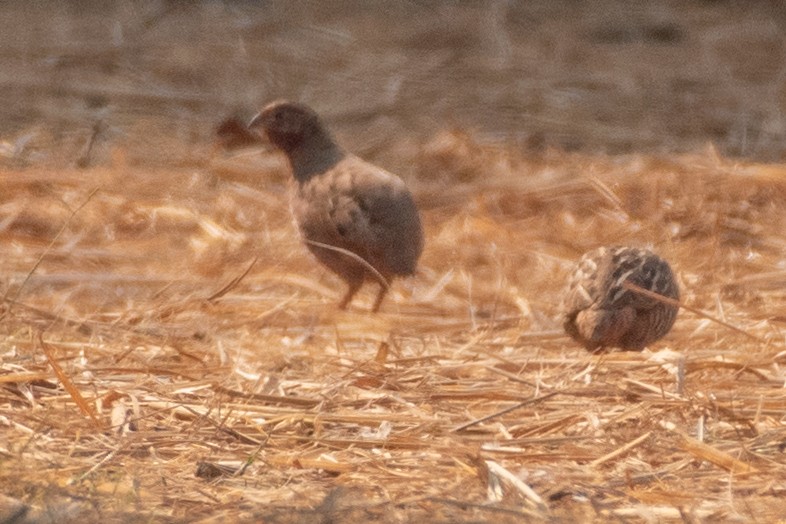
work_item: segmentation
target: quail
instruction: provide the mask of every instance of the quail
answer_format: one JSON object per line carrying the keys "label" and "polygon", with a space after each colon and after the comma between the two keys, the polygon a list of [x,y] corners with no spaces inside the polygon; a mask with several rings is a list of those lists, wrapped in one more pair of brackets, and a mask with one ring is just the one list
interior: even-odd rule
{"label": "quail", "polygon": [[668,303],[636,290],[634,286],[657,294],[675,301],[679,301],[679,290],[673,273],[668,263],[650,250],[631,247],[601,247],[585,254],[580,260],[571,275],[563,303],[563,325],[566,333],[591,352],[599,352],[612,347],[628,350],[640,350],[667,334],[675,322],[678,308],[674,303]]}
{"label": "quail", "polygon": [[286,155],[295,183],[292,205],[293,214],[304,242],[316,259],[346,282],[348,288],[338,306],[344,310],[366,280],[377,281],[380,287],[371,311],[377,311],[394,277],[413,275],[424,246],[424,236],[419,213],[412,195],[400,178],[351,154],[338,145],[316,113],[305,105],[288,101],[276,101],[268,105],[250,121],[249,129],[265,136],[273,146]]}

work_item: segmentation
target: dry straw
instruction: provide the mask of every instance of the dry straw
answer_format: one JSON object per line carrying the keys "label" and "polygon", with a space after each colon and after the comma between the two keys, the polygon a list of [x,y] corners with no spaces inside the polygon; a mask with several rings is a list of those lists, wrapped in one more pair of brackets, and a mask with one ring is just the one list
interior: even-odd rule
{"label": "dry straw", "polygon": [[[367,313],[371,291],[346,313],[335,309],[342,285],[313,261],[297,238],[287,207],[285,178],[275,162],[251,170],[252,156],[216,158],[197,168],[169,169],[115,165],[84,170],[0,169],[3,306],[0,378],[0,478],[7,501],[0,503],[0,516],[23,510],[37,522],[82,521],[446,522],[776,520],[783,516],[786,393],[784,389],[783,281],[786,169],[725,161],[710,153],[673,158],[644,157],[608,158],[546,152],[537,159],[467,141],[468,135],[443,133],[438,158],[425,146],[408,179],[422,206],[429,242],[417,277],[392,284],[391,299],[377,316]],[[673,332],[643,353],[587,354],[561,333],[558,308],[566,274],[583,251],[612,242],[650,246],[671,262],[682,284],[683,307]],[[452,187],[419,172],[439,161],[463,172],[464,181]],[[478,150],[494,170],[478,173]]]}

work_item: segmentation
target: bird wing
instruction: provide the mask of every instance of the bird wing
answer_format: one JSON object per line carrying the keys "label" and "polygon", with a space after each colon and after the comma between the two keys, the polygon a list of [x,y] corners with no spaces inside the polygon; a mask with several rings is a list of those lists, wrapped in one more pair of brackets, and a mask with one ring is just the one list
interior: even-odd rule
{"label": "bird wing", "polygon": [[627,282],[639,287],[678,300],[679,294],[675,284],[673,275],[668,263],[648,251],[630,248],[632,249],[621,250],[619,259],[613,264],[608,261],[602,272],[602,281],[606,283],[608,287],[602,301],[604,307],[614,308],[623,307],[631,307],[638,311],[650,310],[663,304],[657,300],[633,290],[628,289],[623,285]]}
{"label": "bird wing", "polygon": [[335,167],[332,182],[334,186],[328,212],[335,229],[346,244],[346,248],[358,254],[384,275],[405,275],[413,273],[423,246],[423,233],[417,209],[411,194],[401,179],[356,157],[348,156]]}
{"label": "bird wing", "polygon": [[602,257],[598,255],[599,251],[589,253],[582,257],[570,278],[567,290],[565,294],[562,306],[562,310],[566,318],[573,320],[578,312],[588,309],[598,302],[601,291],[599,285],[598,272],[602,270],[600,266]]}

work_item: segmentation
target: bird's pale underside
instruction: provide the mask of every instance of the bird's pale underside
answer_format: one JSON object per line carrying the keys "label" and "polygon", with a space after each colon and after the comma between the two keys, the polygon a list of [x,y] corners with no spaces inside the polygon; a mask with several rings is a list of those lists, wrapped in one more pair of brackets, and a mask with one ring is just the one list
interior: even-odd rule
{"label": "bird's pale underside", "polygon": [[373,312],[379,308],[393,278],[414,274],[424,243],[421,221],[413,197],[400,178],[345,151],[337,145],[316,114],[309,108],[300,104],[283,101],[269,104],[252,121],[249,128],[262,130],[271,143],[286,154],[296,183],[292,204],[293,213],[306,246],[319,261],[345,281],[349,287],[338,305],[345,309],[366,280],[378,281],[380,288],[373,306]]}
{"label": "bird's pale underside", "polygon": [[603,247],[589,252],[582,257],[571,276],[563,303],[563,324],[566,332],[574,339],[593,352],[615,347],[627,350],[640,350],[667,334],[675,322],[678,306],[637,291],[635,287],[650,291],[669,299],[679,300],[679,290],[670,266],[667,262],[649,250],[629,247]]}

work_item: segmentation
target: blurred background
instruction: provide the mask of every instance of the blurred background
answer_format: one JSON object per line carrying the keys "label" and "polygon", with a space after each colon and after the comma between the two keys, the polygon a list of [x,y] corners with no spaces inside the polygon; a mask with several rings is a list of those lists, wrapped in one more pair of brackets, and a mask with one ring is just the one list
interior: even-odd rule
{"label": "blurred background", "polygon": [[203,150],[217,123],[232,113],[245,117],[269,100],[284,97],[307,102],[323,113],[347,148],[406,173],[408,159],[397,146],[422,140],[443,129],[466,129],[482,139],[536,152],[549,147],[570,151],[612,153],[695,151],[713,143],[722,154],[768,161],[782,161],[786,148],[786,9],[781,1],[655,0],[646,2],[573,0],[436,2],[407,0],[318,2],[120,1],[110,2],[3,2],[0,6],[0,94],[0,136],[4,161],[22,164],[102,163],[119,147],[131,163],[155,164],[188,163]]}

